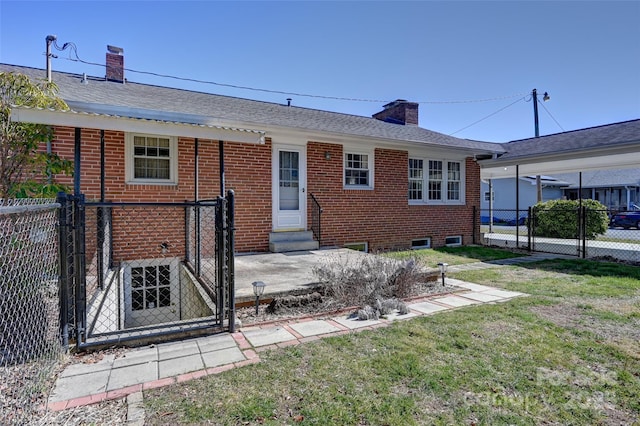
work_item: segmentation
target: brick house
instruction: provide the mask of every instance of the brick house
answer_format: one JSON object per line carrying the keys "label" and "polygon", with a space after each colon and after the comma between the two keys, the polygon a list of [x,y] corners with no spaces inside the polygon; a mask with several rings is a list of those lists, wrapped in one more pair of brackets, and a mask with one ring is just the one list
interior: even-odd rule
{"label": "brick house", "polygon": [[[318,235],[297,232],[310,230],[315,199],[321,207],[321,246],[349,246],[373,250],[472,243],[478,230],[472,215],[480,205],[480,169],[477,160],[503,153],[502,145],[456,138],[418,127],[418,104],[402,100],[391,102],[371,118],[130,82],[125,80],[124,60],[119,53],[107,52],[107,76],[99,78],[53,71],[52,78],[71,110],[67,112],[14,108],[12,119],[54,125],[55,133],[50,149],[68,158],[80,158],[79,173],[72,184],[90,200],[170,202],[212,199],[225,188],[236,191],[236,252],[281,251],[318,248]],[[0,71],[25,73],[33,79],[46,78],[45,70],[0,64]],[[220,153],[223,153],[225,173],[221,173]],[[286,240],[303,238],[308,240],[290,244]],[[73,152],[80,145],[81,154]]]}

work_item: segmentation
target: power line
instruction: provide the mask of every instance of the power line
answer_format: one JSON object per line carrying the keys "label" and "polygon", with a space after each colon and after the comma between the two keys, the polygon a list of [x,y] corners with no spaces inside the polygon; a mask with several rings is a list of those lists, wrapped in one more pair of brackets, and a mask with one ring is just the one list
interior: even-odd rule
{"label": "power line", "polygon": [[496,111],[488,115],[483,118],[472,123],[454,132],[449,134],[449,136],[453,136],[454,135],[485,120],[512,106],[513,105],[525,99],[523,96],[515,101]]}
{"label": "power line", "polygon": [[564,133],[565,131],[565,130],[555,118],[546,107],[544,104],[545,103],[539,103],[547,113],[553,120]]}
{"label": "power line", "polygon": [[[319,95],[258,88],[233,84],[176,76],[147,71],[137,70],[129,68],[124,68],[124,70],[129,72],[146,75],[177,80],[237,89],[292,96],[306,97],[324,99],[342,101],[377,103],[388,103],[393,101],[387,100],[356,98],[333,96]],[[524,96],[524,93],[507,96],[470,100],[432,101],[421,101],[415,102],[421,104],[452,104],[489,102]],[[89,65],[103,67],[107,65],[86,61],[80,58],[78,54],[76,45],[72,42],[66,43],[61,47],[54,42],[56,49],[62,51],[69,47],[75,56],[75,58],[69,57],[64,59]]]}

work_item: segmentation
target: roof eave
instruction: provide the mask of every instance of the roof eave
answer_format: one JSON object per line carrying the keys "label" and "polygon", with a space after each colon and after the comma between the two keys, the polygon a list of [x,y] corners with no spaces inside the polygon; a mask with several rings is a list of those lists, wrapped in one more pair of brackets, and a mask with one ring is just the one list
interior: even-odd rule
{"label": "roof eave", "polygon": [[162,134],[167,136],[188,137],[216,140],[221,140],[257,144],[264,144],[265,131],[208,124],[202,124],[185,121],[175,121],[136,117],[130,117],[89,112],[79,112],[72,110],[59,110],[23,107],[16,106],[11,108],[11,121],[24,122],[82,128],[92,128],[96,129],[143,133]]}

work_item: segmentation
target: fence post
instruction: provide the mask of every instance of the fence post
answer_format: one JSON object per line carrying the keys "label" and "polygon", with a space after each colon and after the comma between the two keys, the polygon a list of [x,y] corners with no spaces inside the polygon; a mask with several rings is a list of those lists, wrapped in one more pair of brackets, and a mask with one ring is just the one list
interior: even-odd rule
{"label": "fence post", "polygon": [[587,227],[587,206],[583,205],[581,208],[581,210],[580,214],[582,218],[581,222],[581,234],[582,254],[582,259],[586,258],[586,239],[587,231],[586,233]]}
{"label": "fence post", "polygon": [[216,224],[217,272],[216,276],[217,286],[217,301],[218,317],[220,325],[222,325],[224,321],[225,298],[226,276],[226,244],[227,240],[225,232],[226,228],[225,222],[226,212],[226,198],[219,196],[217,197]]}
{"label": "fence post", "polygon": [[529,205],[528,212],[527,226],[528,230],[528,251],[531,252],[532,250],[532,237],[533,217],[533,207]]}
{"label": "fence post", "polygon": [[226,282],[228,290],[228,310],[229,332],[234,333],[235,331],[235,271],[234,267],[235,241],[235,195],[233,190],[228,190],[227,195],[227,242],[226,246],[227,274],[227,278]]}
{"label": "fence post", "polygon": [[104,290],[104,273],[105,269],[104,260],[105,225],[104,214],[104,207],[98,207],[96,212],[97,216],[97,247],[96,245],[97,271],[98,287],[100,290]]}
{"label": "fence post", "polygon": [[85,208],[84,204],[85,200],[84,194],[79,194],[74,197],[74,229],[75,233],[74,244],[74,264],[76,323],[76,330],[77,344],[79,349],[86,339],[86,282],[85,278],[86,274],[85,263]]}
{"label": "fence post", "polygon": [[58,237],[59,287],[60,333],[63,348],[68,351],[69,339],[68,290],[69,271],[67,245],[69,232],[67,220],[68,208],[67,194],[63,192],[59,192],[57,196],[57,201],[61,206],[58,212]]}

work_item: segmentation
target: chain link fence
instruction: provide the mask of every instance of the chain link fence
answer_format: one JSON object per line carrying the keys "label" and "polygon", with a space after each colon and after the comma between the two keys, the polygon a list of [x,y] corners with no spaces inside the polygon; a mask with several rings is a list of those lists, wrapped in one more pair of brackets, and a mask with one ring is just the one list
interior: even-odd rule
{"label": "chain link fence", "polygon": [[[225,219],[222,214],[227,202],[223,198],[207,202],[163,203],[76,203],[74,221],[83,234],[75,238],[76,247],[69,246],[69,251],[83,252],[81,263],[76,259],[69,259],[76,269],[69,279],[75,282],[76,295],[71,295],[76,316],[70,320],[70,329],[75,329],[81,346],[104,346],[113,342],[142,341],[172,336],[177,333],[204,331],[222,327],[229,314],[225,302],[230,300],[226,277],[228,269],[226,242],[220,237],[228,234],[225,230]],[[77,240],[83,241],[83,247],[77,247]]]}
{"label": "chain link fence", "polygon": [[52,200],[0,200],[0,405],[3,424],[25,424],[43,404],[50,388],[52,375],[61,360],[65,350],[60,338],[60,319],[58,281],[58,261],[57,226],[59,205]]}
{"label": "chain link fence", "polygon": [[[636,263],[640,263],[640,213],[622,213],[615,211],[583,208],[567,209],[546,209],[540,212],[534,209],[520,210],[495,209],[491,210],[480,209],[480,221],[481,243],[490,246],[526,249],[533,251],[570,255],[585,258],[595,258]],[[545,217],[540,216],[544,213]]]}

